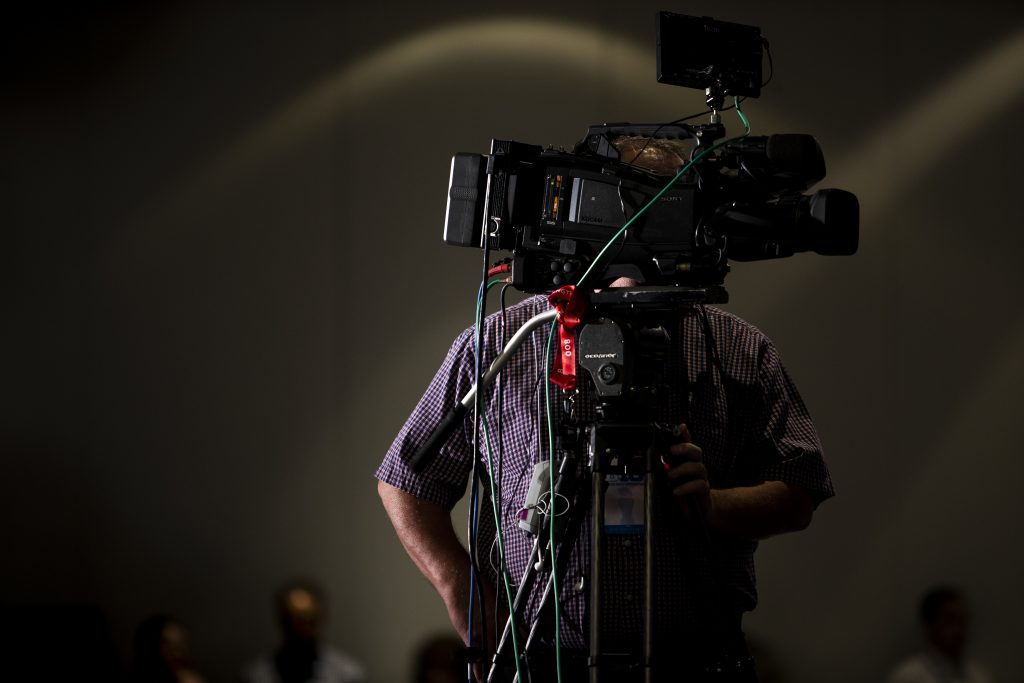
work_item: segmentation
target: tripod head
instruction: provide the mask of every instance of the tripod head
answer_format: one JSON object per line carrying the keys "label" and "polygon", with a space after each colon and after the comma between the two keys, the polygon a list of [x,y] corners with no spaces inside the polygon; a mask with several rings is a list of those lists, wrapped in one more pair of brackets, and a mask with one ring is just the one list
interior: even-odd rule
{"label": "tripod head", "polygon": [[662,370],[671,339],[669,327],[681,313],[705,302],[719,300],[720,288],[704,289],[685,289],[677,287],[625,287],[605,290],[592,295],[588,313],[579,332],[578,364],[591,378],[598,401],[598,414],[602,419],[639,422],[648,420],[658,396],[666,387]]}

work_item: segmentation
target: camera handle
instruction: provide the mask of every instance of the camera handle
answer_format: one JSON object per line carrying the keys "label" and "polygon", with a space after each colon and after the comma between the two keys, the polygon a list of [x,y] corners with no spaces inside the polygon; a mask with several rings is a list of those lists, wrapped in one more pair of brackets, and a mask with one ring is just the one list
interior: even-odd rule
{"label": "camera handle", "polygon": [[[418,473],[433,461],[440,449],[454,432],[463,424],[464,419],[474,404],[478,388],[475,384],[459,402],[445,416],[421,447],[414,453],[409,462],[410,468]],[[555,319],[557,315],[557,310],[549,310],[534,316],[521,327],[506,344],[502,351],[491,364],[480,381],[480,386],[485,390],[532,332],[540,326]]]}

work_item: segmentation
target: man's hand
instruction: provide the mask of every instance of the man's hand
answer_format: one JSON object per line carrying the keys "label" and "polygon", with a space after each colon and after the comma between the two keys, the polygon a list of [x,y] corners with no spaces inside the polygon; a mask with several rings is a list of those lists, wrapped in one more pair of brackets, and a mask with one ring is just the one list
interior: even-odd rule
{"label": "man's hand", "polygon": [[[493,612],[496,602],[495,589],[489,580],[484,577],[479,578],[481,584],[478,590],[482,590],[485,612],[482,619],[480,613],[480,597],[476,593],[470,597],[468,579],[447,595],[443,595],[449,618],[458,633],[467,644],[469,631],[468,612],[469,600],[473,599],[473,622],[472,650],[468,653],[478,659],[473,663],[474,678],[478,681],[484,681],[488,673],[501,633],[496,631],[496,623]],[[502,607],[497,624],[497,628],[502,628],[507,617],[507,611],[502,600]],[[486,641],[483,640],[483,633],[486,633]],[[484,627],[482,632],[481,621]]]}
{"label": "man's hand", "polygon": [[668,452],[662,459],[665,465],[675,503],[685,521],[689,524],[695,523],[691,506],[691,499],[697,506],[706,521],[712,514],[713,502],[707,469],[703,462],[703,450],[693,442],[686,424],[680,426],[676,442],[670,445]]}

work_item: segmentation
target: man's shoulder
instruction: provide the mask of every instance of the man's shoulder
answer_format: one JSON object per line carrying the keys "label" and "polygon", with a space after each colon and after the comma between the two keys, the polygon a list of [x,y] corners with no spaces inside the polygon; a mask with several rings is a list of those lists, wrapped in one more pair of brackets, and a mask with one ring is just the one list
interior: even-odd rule
{"label": "man's shoulder", "polygon": [[705,306],[705,310],[710,321],[716,322],[721,325],[734,327],[735,329],[745,331],[760,336],[764,336],[764,333],[754,324],[736,314],[714,306]]}
{"label": "man's shoulder", "polygon": [[731,342],[731,346],[747,347],[754,352],[761,350],[765,346],[772,346],[771,340],[758,326],[735,314],[713,306],[706,306],[705,309],[709,325],[714,336],[720,343]]}
{"label": "man's shoulder", "polygon": [[[552,309],[545,294],[532,295],[485,316],[484,323],[485,336],[489,336],[501,329],[500,337],[506,339],[535,316]],[[474,326],[472,324],[463,330],[457,339],[456,343],[468,344],[474,333]]]}
{"label": "man's shoulder", "polygon": [[505,307],[504,311],[499,310],[487,316],[488,322],[495,322],[500,321],[503,317],[507,318],[511,316],[527,319],[537,314],[551,309],[552,307],[548,300],[548,296],[544,294],[529,295],[517,302]]}

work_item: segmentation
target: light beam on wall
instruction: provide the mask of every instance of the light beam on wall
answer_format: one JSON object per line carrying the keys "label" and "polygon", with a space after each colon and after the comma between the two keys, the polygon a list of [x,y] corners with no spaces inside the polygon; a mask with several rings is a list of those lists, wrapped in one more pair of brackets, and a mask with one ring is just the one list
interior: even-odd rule
{"label": "light beam on wall", "polygon": [[[889,205],[907,186],[938,165],[948,163],[950,172],[958,171],[951,153],[961,141],[978,130],[986,121],[1002,111],[1024,92],[1024,27],[1003,42],[994,46],[975,61],[962,67],[931,93],[910,102],[910,106],[893,112],[871,138],[856,146],[860,151],[830,174],[830,182],[855,188],[869,200],[864,203],[863,225],[868,230],[873,230],[874,219],[885,212]],[[992,136],[992,144],[998,144],[998,133]]]}
{"label": "light beam on wall", "polygon": [[[857,194],[861,205],[860,222],[862,247],[877,233],[893,203],[926,174],[945,164],[949,173],[961,173],[971,160],[958,161],[954,153],[989,120],[1001,113],[1024,93],[1024,27],[974,60],[957,70],[935,90],[913,100],[903,110],[896,110],[860,144],[854,146],[855,154],[832,167],[825,185],[847,189]],[[773,270],[772,285],[778,293],[800,291],[806,286],[806,279],[829,268],[830,258],[799,258],[799,266]],[[786,305],[790,301],[782,295],[764,300],[763,312],[767,314],[771,305]],[[1003,131],[991,135],[991,143],[998,146],[1000,134],[1017,134]]]}
{"label": "light beam on wall", "polygon": [[[597,28],[546,19],[491,19],[442,26],[395,41],[341,68],[253,126],[149,205],[138,222],[145,226],[158,222],[174,223],[169,216],[196,209],[226,183],[244,176],[334,121],[340,111],[401,87],[408,79],[436,78],[450,67],[486,57],[558,63],[561,69],[606,73],[622,97],[633,101],[650,100],[654,76],[652,48]],[[892,115],[884,126],[858,146],[854,157],[834,165],[827,184],[852,190],[861,198],[861,230],[868,236],[892,200],[917,178],[948,156],[958,143],[1014,100],[1024,88],[1024,29],[961,69],[935,91],[914,101],[911,106]],[[828,259],[801,259],[799,267],[775,270],[772,283],[779,292],[798,287],[800,279],[825,267]]]}
{"label": "light beam on wall", "polygon": [[559,69],[587,74],[603,73],[615,81],[623,99],[650,98],[650,84],[655,81],[653,48],[596,28],[545,19],[492,19],[443,26],[392,42],[340,68],[244,132],[147,208],[141,222],[164,218],[168,212],[197,207],[226,183],[244,176],[334,122],[339,112],[397,89],[409,81],[426,78],[438,80],[445,70],[487,58],[524,63],[557,64]]}

